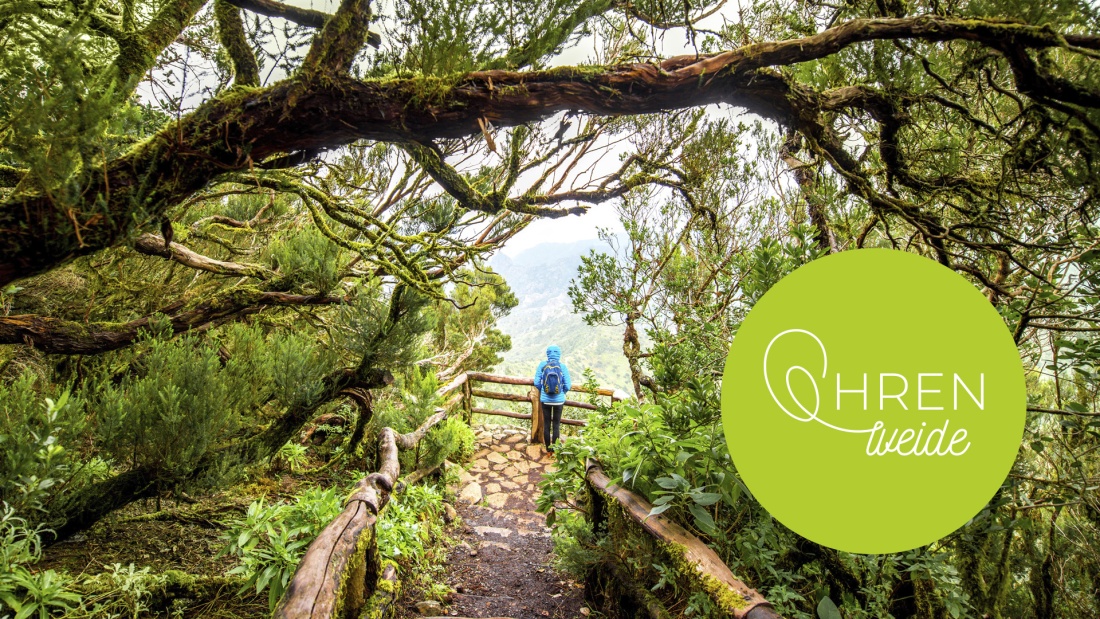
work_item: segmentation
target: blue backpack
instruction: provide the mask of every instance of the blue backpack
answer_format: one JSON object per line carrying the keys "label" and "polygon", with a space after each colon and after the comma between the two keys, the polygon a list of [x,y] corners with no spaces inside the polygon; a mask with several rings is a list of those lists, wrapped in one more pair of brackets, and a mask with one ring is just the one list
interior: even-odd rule
{"label": "blue backpack", "polygon": [[543,377],[543,389],[549,395],[556,395],[561,393],[564,382],[563,373],[557,360],[549,360],[544,368]]}

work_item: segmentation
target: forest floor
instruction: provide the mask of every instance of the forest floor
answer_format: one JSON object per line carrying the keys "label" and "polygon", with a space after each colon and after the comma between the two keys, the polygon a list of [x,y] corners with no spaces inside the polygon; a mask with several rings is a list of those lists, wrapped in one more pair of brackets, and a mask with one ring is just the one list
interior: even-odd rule
{"label": "forest floor", "polygon": [[221,553],[228,542],[224,538],[226,522],[243,516],[254,499],[264,497],[269,501],[290,500],[306,486],[342,483],[324,475],[311,476],[283,472],[269,474],[190,501],[162,500],[159,505],[154,499],[142,500],[118,510],[92,527],[46,549],[35,570],[55,569],[76,576],[82,574],[95,575],[121,568],[122,572],[148,570],[149,575],[164,575],[172,571],[206,580],[200,588],[173,586],[172,591],[181,597],[171,600],[171,608],[138,613],[142,617],[167,616],[183,619],[235,619],[270,617],[266,592],[258,595],[250,591],[239,595],[239,586],[224,575],[238,563],[235,558]]}
{"label": "forest floor", "polygon": [[[462,471],[451,499],[459,517],[439,543],[446,543],[445,583],[452,591],[444,598],[443,615],[474,618],[501,617],[515,619],[572,618],[584,616],[583,585],[553,568],[553,545],[544,515],[535,511],[541,475],[552,470],[554,458],[538,445],[527,445],[526,430],[509,425],[475,425],[479,444],[467,471]],[[166,574],[173,570],[205,579],[209,585],[193,592],[176,589],[183,597],[172,601],[169,613],[139,613],[143,616],[169,616],[185,619],[211,618],[234,619],[269,617],[266,593],[238,595],[238,586],[225,577],[225,585],[216,584],[237,561],[224,554],[226,521],[242,517],[253,499],[266,496],[267,501],[290,500],[305,487],[347,484],[334,470],[317,475],[282,472],[256,476],[252,481],[181,503],[172,499],[139,501],[115,512],[93,527],[47,549],[36,569],[53,569],[75,575],[108,573],[116,563],[123,570],[148,570],[149,575]],[[422,616],[415,604],[431,598],[416,585],[417,578],[407,577],[396,616],[409,619]]]}
{"label": "forest floor", "polygon": [[[553,456],[544,452],[540,445],[527,445],[524,430],[497,426],[478,432],[479,448],[468,471],[463,472],[456,488],[458,511],[461,521],[456,540],[447,557],[447,584],[454,592],[448,596],[446,615],[477,618],[504,617],[516,619],[575,618],[585,615],[582,584],[556,571],[551,564],[553,547],[544,515],[535,511],[541,476],[553,468]],[[410,586],[398,607],[398,616],[408,618],[421,616],[416,607],[418,590]]]}

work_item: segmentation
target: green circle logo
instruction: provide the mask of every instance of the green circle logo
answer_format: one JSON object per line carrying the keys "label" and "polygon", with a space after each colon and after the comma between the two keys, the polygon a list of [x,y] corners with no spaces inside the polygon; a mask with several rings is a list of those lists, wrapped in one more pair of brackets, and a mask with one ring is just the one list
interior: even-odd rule
{"label": "green circle logo", "polygon": [[1006,478],[1019,448],[1025,416],[1026,393],[1020,356],[1004,323],[987,299],[960,275],[927,258],[900,251],[869,249],[843,252],[806,264],[771,288],[750,312],[731,344],[722,387],[723,423],[730,453],[747,487],[775,518],[800,535],[825,546],[854,553],[892,553],[929,544],[959,528],[979,512]]}

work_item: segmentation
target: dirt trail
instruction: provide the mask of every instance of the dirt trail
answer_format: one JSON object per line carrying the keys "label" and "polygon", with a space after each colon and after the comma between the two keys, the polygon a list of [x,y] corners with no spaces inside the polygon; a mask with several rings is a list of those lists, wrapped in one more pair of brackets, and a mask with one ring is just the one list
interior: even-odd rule
{"label": "dirt trail", "polygon": [[462,520],[458,545],[452,549],[447,562],[447,584],[455,590],[445,611],[446,615],[476,618],[505,617],[516,619],[575,618],[583,616],[583,585],[557,572],[549,564],[552,557],[552,543],[544,515],[534,511],[542,472],[553,469],[553,457],[544,453],[539,445],[527,445],[525,431],[514,429],[486,429],[478,432],[479,449],[468,472],[464,473],[458,488],[457,510]]}

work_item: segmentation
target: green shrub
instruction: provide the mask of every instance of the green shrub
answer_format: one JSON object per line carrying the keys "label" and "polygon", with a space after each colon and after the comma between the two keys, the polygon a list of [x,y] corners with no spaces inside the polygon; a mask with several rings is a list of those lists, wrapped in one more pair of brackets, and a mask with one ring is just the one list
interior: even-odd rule
{"label": "green shrub", "polygon": [[439,424],[426,435],[422,449],[421,466],[435,466],[447,459],[457,462],[463,462],[469,459],[474,453],[476,444],[476,434],[460,417],[450,417]]}
{"label": "green shrub", "polygon": [[292,472],[299,472],[308,461],[307,453],[307,448],[300,444],[293,442],[288,442],[280,448],[273,459],[277,464],[285,467]]}
{"label": "green shrub", "polygon": [[24,519],[17,517],[13,509],[5,504],[0,504],[0,617],[19,619],[31,618],[46,619],[53,613],[70,610],[81,601],[81,596],[71,590],[72,581],[68,576],[51,570],[33,573],[27,568],[41,558],[40,528],[30,528]]}
{"label": "green shrub", "polygon": [[66,614],[66,619],[126,619],[149,616],[151,610],[150,605],[156,589],[162,588],[168,579],[166,575],[152,574],[149,567],[136,568],[133,563],[124,566],[119,563],[112,563],[107,571],[81,579],[80,588],[84,592],[80,610]]}
{"label": "green shrub", "polygon": [[73,407],[68,392],[63,392],[56,401],[46,398],[44,405],[34,387],[34,377],[29,373],[25,373],[8,387],[0,383],[0,501],[7,505],[16,513],[27,515],[41,511],[49,500],[56,497],[58,484],[68,477],[69,468],[67,451],[60,444],[61,433],[67,429],[71,430],[75,422],[71,419]]}
{"label": "green shrub", "polygon": [[265,505],[262,498],[252,503],[243,518],[232,521],[223,537],[228,543],[219,555],[229,554],[239,559],[240,564],[228,571],[228,575],[240,575],[245,581],[242,593],[254,587],[256,594],[268,589],[269,607],[273,610],[285,589],[307,547],[326,525],[343,510],[343,496],[334,488],[323,489],[315,487],[307,490],[290,502]]}
{"label": "green shrub", "polygon": [[439,597],[447,591],[446,586],[442,584],[442,562],[446,552],[445,546],[437,543],[443,536],[442,514],[443,508],[442,491],[432,486],[415,485],[394,496],[376,526],[378,551],[382,558],[394,561],[401,565],[403,573],[417,580],[430,597]]}
{"label": "green shrub", "polygon": [[270,258],[280,273],[291,276],[317,293],[323,294],[332,290],[341,279],[341,248],[314,226],[306,226],[275,242],[270,249]]}

